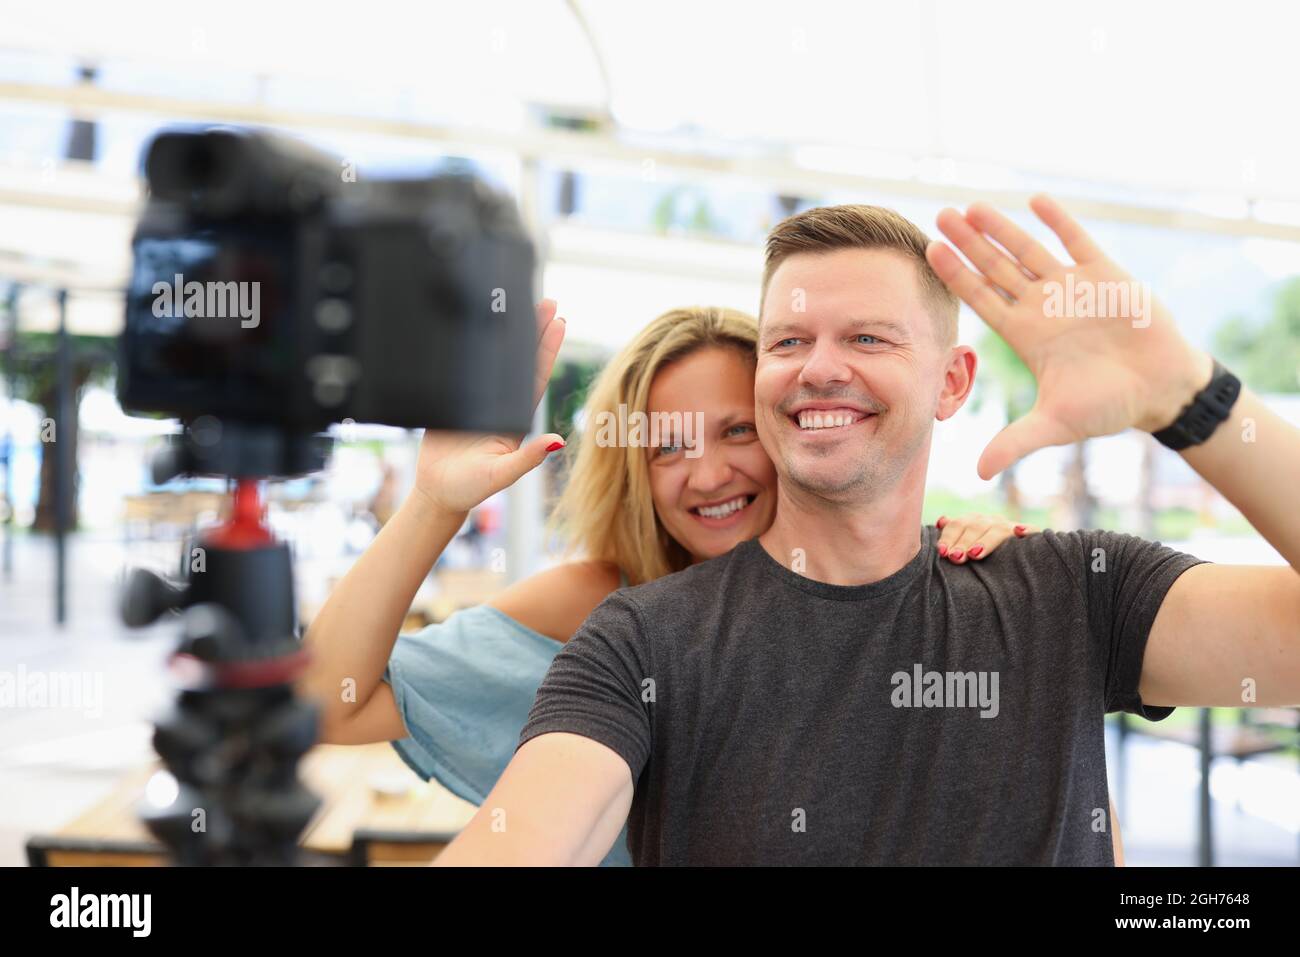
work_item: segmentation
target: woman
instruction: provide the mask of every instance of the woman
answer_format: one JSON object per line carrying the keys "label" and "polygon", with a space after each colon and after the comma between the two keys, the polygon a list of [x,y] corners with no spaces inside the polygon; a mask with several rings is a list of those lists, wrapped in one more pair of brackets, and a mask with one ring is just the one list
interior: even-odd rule
{"label": "woman", "polygon": [[[722,554],[768,529],[776,503],[776,474],[754,431],[753,395],[757,324],[743,313],[718,307],[672,310],[652,322],[599,374],[586,403],[586,427],[554,519],[584,558],[554,567],[512,585],[484,606],[462,610],[441,623],[399,638],[398,631],[421,582],[472,508],[509,485],[565,444],[559,435],[541,435],[522,444],[504,437],[425,433],[412,492],[323,606],[305,636],[314,661],[302,689],[321,700],[323,742],[360,743],[389,740],[421,778],[435,777],[460,797],[480,805],[511,757],[535,694],[554,655],[604,597],[625,584],[640,584]],[[1009,537],[1026,534],[1026,527],[979,515],[940,524],[939,554],[954,562],[981,561]],[[657,447],[610,446],[600,425],[621,410],[625,416],[636,411],[702,422],[702,435],[659,434]],[[553,301],[538,306],[539,344],[535,393],[540,400],[565,331]],[[604,863],[630,864],[625,840],[619,839]]]}

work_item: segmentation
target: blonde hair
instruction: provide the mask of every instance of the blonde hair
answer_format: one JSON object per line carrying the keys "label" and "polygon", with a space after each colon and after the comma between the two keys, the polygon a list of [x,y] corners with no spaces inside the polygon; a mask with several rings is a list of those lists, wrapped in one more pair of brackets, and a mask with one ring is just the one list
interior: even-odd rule
{"label": "blonde hair", "polygon": [[917,226],[894,210],[877,206],[850,204],[813,208],[787,218],[776,225],[767,238],[760,301],[760,317],[769,282],[779,265],[790,256],[801,253],[829,252],[848,248],[893,250],[915,263],[923,296],[929,304],[941,347],[955,344],[959,306],[958,299],[932,269],[925,255],[929,239]]}
{"label": "blonde hair", "polygon": [[567,537],[570,551],[582,551],[590,559],[609,562],[624,570],[631,584],[641,584],[689,566],[691,555],[669,535],[656,515],[651,495],[648,461],[645,448],[600,446],[595,438],[603,413],[617,416],[620,403],[629,415],[636,411],[646,412],[651,384],[662,368],[702,349],[712,347],[733,348],[752,360],[756,355],[757,321],[746,313],[722,307],[691,307],[672,310],[655,319],[603,369],[592,385],[584,407],[584,430],[578,443],[570,443],[566,456],[570,469],[568,482],[551,515],[552,527]]}

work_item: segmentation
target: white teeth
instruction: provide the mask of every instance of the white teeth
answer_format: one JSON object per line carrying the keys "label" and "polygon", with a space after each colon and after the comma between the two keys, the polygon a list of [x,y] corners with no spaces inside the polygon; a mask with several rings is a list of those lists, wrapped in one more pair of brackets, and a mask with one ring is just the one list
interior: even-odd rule
{"label": "white teeth", "polygon": [[800,428],[806,430],[841,427],[852,424],[857,421],[857,416],[853,414],[812,412],[806,411],[798,414],[798,421]]}
{"label": "white teeth", "polygon": [[742,496],[717,506],[701,507],[695,510],[702,516],[716,518],[724,518],[748,504],[748,496]]}

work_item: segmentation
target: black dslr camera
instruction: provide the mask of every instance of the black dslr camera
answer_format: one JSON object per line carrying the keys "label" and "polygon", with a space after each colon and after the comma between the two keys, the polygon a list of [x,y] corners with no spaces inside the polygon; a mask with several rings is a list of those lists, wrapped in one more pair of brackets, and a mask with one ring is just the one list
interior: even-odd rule
{"label": "black dslr camera", "polygon": [[468,176],[346,181],[343,165],[296,142],[259,132],[222,128],[198,132],[163,132],[150,144],[144,165],[150,194],[133,239],[134,264],[121,343],[119,397],[125,409],[173,414],[187,423],[200,416],[302,433],[346,419],[408,427],[525,433],[532,419],[536,329],[532,293],[535,256],[514,204]]}
{"label": "black dslr camera", "polygon": [[134,262],[120,347],[119,398],[125,409],[178,416],[185,430],[153,464],[156,482],[187,472],[237,478],[227,520],[187,543],[184,582],[175,582],[138,568],[127,582],[121,612],[127,625],[142,626],[171,611],[181,614],[181,639],[176,654],[188,679],[173,709],[157,723],[154,744],[177,784],[170,797],[141,811],[146,824],[182,864],[285,864],[303,861],[296,840],[320,802],[295,777],[298,758],[317,740],[317,708],[292,693],[308,662],[298,634],[290,549],[263,524],[258,480],[322,468],[328,447],[319,430],[345,419],[407,427],[527,433],[532,416],[537,331],[532,297],[534,253],[513,204],[467,177],[347,182],[341,165],[302,146],[261,133],[220,129],[203,132],[167,132],[152,141],[145,164],[149,195],[133,239]]}

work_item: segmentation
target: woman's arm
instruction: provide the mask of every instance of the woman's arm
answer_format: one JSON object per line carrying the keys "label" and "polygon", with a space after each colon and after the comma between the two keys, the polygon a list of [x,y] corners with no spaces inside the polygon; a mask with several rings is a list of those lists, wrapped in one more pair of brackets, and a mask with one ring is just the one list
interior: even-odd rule
{"label": "woman's arm", "polygon": [[[521,444],[520,437],[426,432],[422,437],[415,486],[400,508],[333,591],[303,637],[312,659],[297,688],[321,706],[321,741],[341,743],[357,739],[381,740],[376,734],[404,737],[406,732],[390,692],[381,680],[404,618],[419,587],[471,508],[508,486],[564,444],[559,435],[544,434]],[[535,395],[540,401],[565,331],[554,302],[545,299],[537,309],[539,334]],[[363,715],[364,728],[348,729],[344,726]]]}
{"label": "woman's arm", "polygon": [[[515,725],[510,729],[507,756],[512,750],[548,663],[512,643],[517,639],[481,633],[474,636],[473,646],[483,650],[472,662],[465,661],[461,635],[446,623],[430,626],[414,638],[422,649],[396,647],[390,638],[388,658],[379,663],[379,678],[369,698],[328,729],[327,743],[356,744],[396,740],[412,734],[404,722],[413,699],[434,700],[450,714],[458,711],[459,682],[473,681],[476,670],[485,663],[500,670],[525,696]],[[610,564],[589,561],[564,564],[539,573],[509,587],[486,603],[526,628],[563,644],[602,600],[619,585],[619,571]],[[463,775],[468,774],[493,736],[491,727],[478,728],[473,757],[457,754],[464,743],[453,734],[444,739],[427,727],[422,729],[437,738],[436,749],[454,763]],[[392,680],[406,682],[407,702],[402,708],[395,688],[382,679],[385,666],[399,661],[402,667]],[[476,628],[501,626],[501,636],[509,635],[514,630],[498,619],[476,619]],[[497,699],[492,706],[496,717],[521,701],[513,699],[513,705]],[[528,674],[529,662],[538,666],[535,674]],[[485,795],[492,785],[489,781],[480,792]]]}
{"label": "woman's arm", "polygon": [[463,522],[467,513],[444,510],[414,490],[336,587],[310,625],[304,639],[313,659],[299,686],[299,692],[317,700],[321,707],[320,737],[324,743],[345,743],[342,724],[366,711],[365,725],[371,726],[364,738],[391,729],[397,738],[406,735],[390,691],[375,709],[366,706],[382,683],[381,678],[399,632],[419,586]]}

